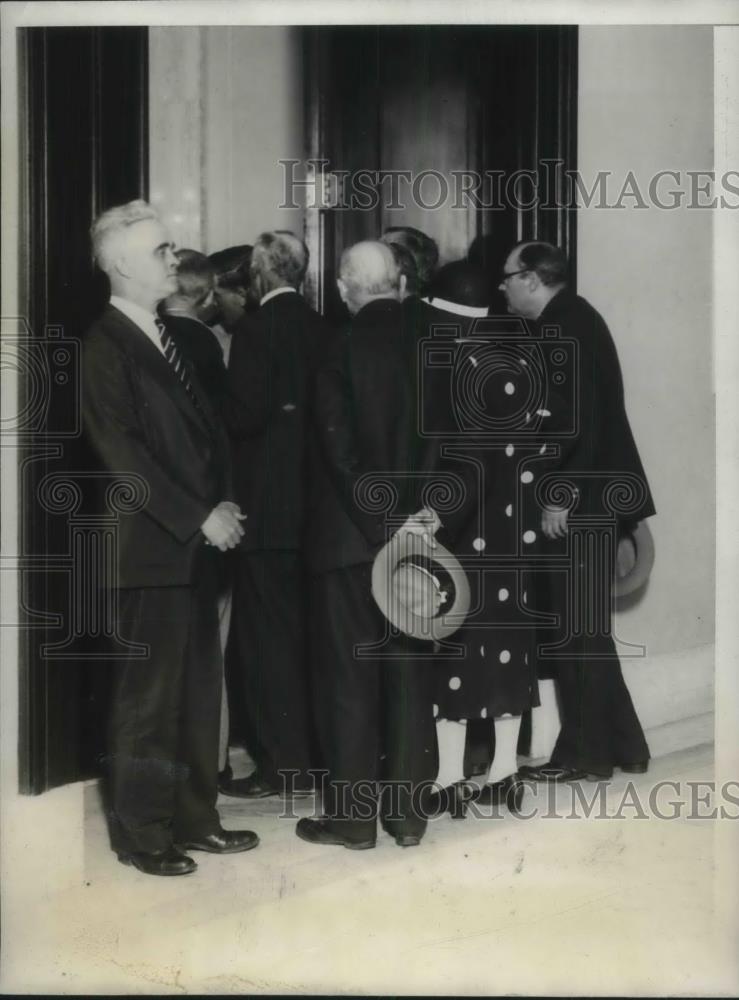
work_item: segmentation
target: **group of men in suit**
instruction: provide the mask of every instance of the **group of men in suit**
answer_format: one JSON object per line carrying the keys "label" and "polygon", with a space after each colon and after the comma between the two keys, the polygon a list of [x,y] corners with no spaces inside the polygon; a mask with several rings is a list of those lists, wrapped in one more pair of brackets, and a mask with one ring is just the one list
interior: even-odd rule
{"label": "group of men in suit", "polygon": [[[447,469],[442,454],[418,433],[418,339],[429,334],[431,314],[421,300],[437,262],[433,241],[403,228],[349,248],[342,255],[337,287],[351,317],[348,330],[332,331],[299,295],[308,262],[305,244],[291,233],[274,231],[221,260],[186,250],[177,261],[171,240],[150,205],[134,202],[104,212],[92,226],[94,256],[111,281],[111,304],[87,334],[84,346],[85,414],[88,435],[107,469],[139,475],[147,487],[143,508],[122,518],[116,587],[118,634],[149,646],[149,657],[121,665],[113,701],[110,762],[111,843],[121,859],[152,875],[185,874],[197,866],[185,851],[238,852],[257,846],[255,833],[222,829],[215,806],[221,772],[221,791],[244,798],[311,792],[315,767],[326,767],[322,819],[300,819],[296,833],[308,842],[360,849],[375,846],[382,778],[406,790],[382,819],[399,846],[419,844],[427,824],[412,790],[436,777],[438,763],[428,668],[402,635],[376,655],[356,656],[387,639],[384,621],[370,594],[372,560],[388,539],[389,521],[361,496],[365,476],[379,473],[402,478],[391,531],[412,532],[432,547],[442,519],[426,502],[429,477]],[[512,251],[500,280],[511,310],[532,320],[556,321],[585,343],[593,390],[586,403],[581,462],[632,468],[639,456],[599,408],[602,390],[625,421],[617,359],[605,323],[587,303],[566,291],[560,253],[545,244],[523,244]],[[584,678],[577,668],[564,686],[572,701],[553,763],[558,775],[540,773],[540,780],[558,780],[629,764],[645,766],[648,753],[613,650],[607,681]],[[234,779],[225,765],[223,651],[228,662],[232,717],[240,713],[256,771],[246,779]],[[546,510],[542,530],[553,537],[566,531],[567,510]],[[211,326],[217,310],[222,328],[232,333],[227,369]],[[622,453],[599,451],[618,437]],[[583,696],[592,718],[583,730]],[[439,392],[431,404],[450,405]],[[229,584],[234,586],[229,630]],[[653,512],[649,498],[639,516]]]}

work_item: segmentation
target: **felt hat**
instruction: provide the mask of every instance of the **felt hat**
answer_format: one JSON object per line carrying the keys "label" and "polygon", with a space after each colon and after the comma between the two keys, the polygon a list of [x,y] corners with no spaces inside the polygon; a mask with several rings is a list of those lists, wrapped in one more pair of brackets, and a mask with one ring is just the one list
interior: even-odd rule
{"label": "felt hat", "polygon": [[437,539],[432,549],[418,534],[401,530],[395,534],[376,556],[372,571],[372,594],[378,606],[389,622],[405,634],[421,640],[439,641],[451,635],[462,625],[469,610],[470,602],[469,582],[458,560]]}
{"label": "felt hat", "polygon": [[646,521],[640,521],[619,539],[616,560],[614,591],[616,597],[627,596],[642,587],[646,582],[651,572],[655,557],[655,549],[653,537]]}

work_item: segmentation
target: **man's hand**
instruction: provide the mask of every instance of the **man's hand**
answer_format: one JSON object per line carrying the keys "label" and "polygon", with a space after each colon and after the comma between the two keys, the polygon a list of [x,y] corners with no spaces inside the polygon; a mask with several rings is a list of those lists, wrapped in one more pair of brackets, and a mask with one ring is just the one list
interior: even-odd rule
{"label": "man's hand", "polygon": [[217,547],[224,552],[237,546],[244,534],[240,521],[245,519],[246,515],[242,514],[238,505],[230,501],[225,501],[218,504],[211,512],[206,520],[201,526],[201,530],[206,538],[206,543]]}
{"label": "man's hand", "polygon": [[545,508],[542,513],[542,519],[541,523],[542,531],[547,538],[552,539],[564,537],[567,533],[568,508]]}
{"label": "man's hand", "polygon": [[435,533],[441,526],[441,522],[436,512],[428,508],[424,508],[409,517],[399,530],[419,535],[430,548],[435,548],[437,543],[434,537]]}

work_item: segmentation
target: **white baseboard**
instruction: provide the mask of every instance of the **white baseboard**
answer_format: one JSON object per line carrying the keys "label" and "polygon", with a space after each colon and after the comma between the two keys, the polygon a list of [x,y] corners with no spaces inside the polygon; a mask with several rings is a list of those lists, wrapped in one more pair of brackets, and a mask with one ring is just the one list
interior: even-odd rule
{"label": "white baseboard", "polygon": [[652,757],[662,757],[674,752],[702,745],[713,743],[715,717],[713,711],[689,718],[683,719],[645,730],[645,735]]}
{"label": "white baseboard", "polygon": [[[651,754],[655,757],[714,741],[714,648],[712,644],[681,651],[654,655],[632,660],[626,659],[622,662],[624,676],[645,733]],[[553,681],[539,681],[541,706],[533,711],[531,758],[549,758],[559,731],[559,716],[555,699]]]}

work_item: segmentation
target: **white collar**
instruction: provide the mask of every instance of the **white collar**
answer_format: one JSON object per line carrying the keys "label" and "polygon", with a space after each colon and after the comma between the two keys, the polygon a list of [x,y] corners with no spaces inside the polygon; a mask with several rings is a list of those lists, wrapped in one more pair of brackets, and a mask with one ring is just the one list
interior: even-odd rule
{"label": "white collar", "polygon": [[185,318],[204,327],[208,332],[213,332],[210,326],[196,316],[185,310],[174,309],[170,308],[163,313],[163,317],[165,318],[169,316],[176,318]]}
{"label": "white collar", "polygon": [[474,307],[456,303],[437,297],[426,297],[421,300],[427,304],[446,312],[469,317],[484,317],[488,316],[488,307]]}
{"label": "white collar", "polygon": [[159,351],[164,356],[164,351],[159,328],[157,324],[157,317],[139,305],[131,301],[112,294],[109,303],[116,308],[138,327]]}
{"label": "white collar", "polygon": [[283,293],[297,293],[296,289],[290,286],[282,286],[267,293],[260,299],[260,306],[264,305],[269,300]]}
{"label": "white collar", "polygon": [[134,323],[143,330],[148,333],[152,328],[156,329],[156,319],[155,315],[133,301],[122,298],[116,295],[111,295],[110,300],[110,304],[126,315]]}

